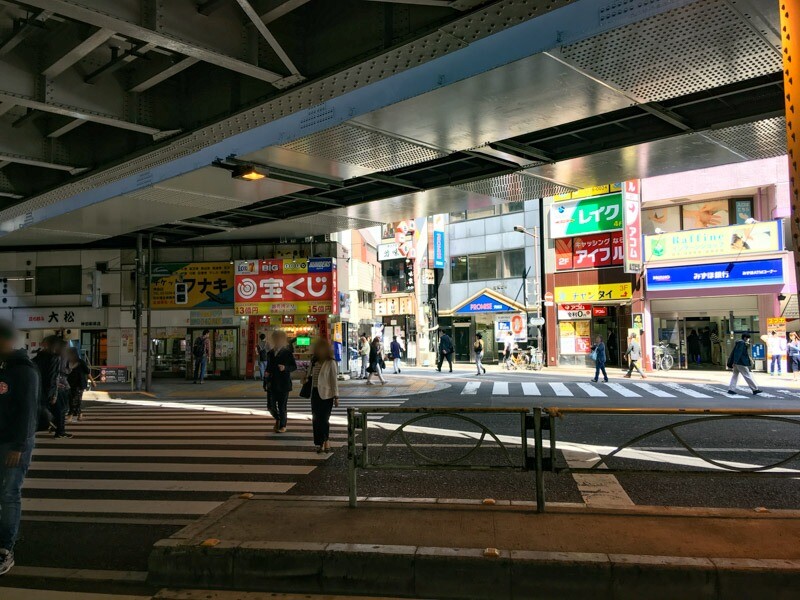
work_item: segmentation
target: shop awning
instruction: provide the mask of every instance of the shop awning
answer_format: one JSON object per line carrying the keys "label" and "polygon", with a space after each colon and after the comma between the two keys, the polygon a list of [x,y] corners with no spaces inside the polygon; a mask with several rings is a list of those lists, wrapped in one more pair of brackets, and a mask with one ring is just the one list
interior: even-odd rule
{"label": "shop awning", "polygon": [[489,288],[484,289],[448,311],[440,311],[440,316],[449,316],[494,313],[514,313],[525,312],[525,307],[517,302]]}

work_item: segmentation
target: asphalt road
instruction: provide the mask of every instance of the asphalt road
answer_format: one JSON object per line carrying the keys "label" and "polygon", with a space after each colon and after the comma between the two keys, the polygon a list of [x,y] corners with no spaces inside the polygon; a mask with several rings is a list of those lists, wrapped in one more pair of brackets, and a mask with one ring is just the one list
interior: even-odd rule
{"label": "asphalt road", "polygon": [[[307,495],[343,495],[347,493],[344,412],[335,414],[332,440],[338,449],[323,461],[311,451],[309,412],[302,402],[293,402],[289,435],[272,434],[260,400],[185,400],[189,403],[211,405],[213,412],[152,406],[94,404],[88,407],[86,422],[72,427],[77,436],[68,442],[42,438],[25,488],[22,535],[17,548],[19,571],[0,580],[0,586],[148,595],[152,591],[142,581],[151,545],[239,491],[255,491]],[[679,439],[666,430],[632,442],[630,455],[610,461],[610,465],[630,471],[616,476],[616,496],[629,504],[800,509],[800,459],[782,466],[798,471],[798,479],[636,474],[636,469],[696,470],[696,460],[682,444],[709,458],[746,467],[772,464],[800,450],[800,424],[770,420],[725,419],[685,425],[676,429]],[[610,385],[593,384],[583,375],[553,377],[552,373],[493,373],[476,378],[470,371],[440,374],[428,369],[404,370],[404,375],[435,378],[450,386],[435,393],[379,399],[378,425],[370,429],[370,442],[378,445],[392,436],[383,454],[388,461],[409,462],[414,458],[396,428],[410,417],[385,413],[388,407],[522,407],[543,406],[709,408],[800,409],[800,390],[785,381],[764,380],[764,394],[755,398],[743,389],[737,397],[726,396],[724,384],[680,381],[613,379]],[[360,472],[358,482],[360,495],[531,500],[536,496],[532,472],[508,471],[493,472],[395,470]],[[557,464],[564,465],[575,455],[597,456],[666,425],[690,420],[681,415],[568,415],[556,420]],[[481,427],[462,421],[437,417],[416,423],[421,428],[406,437],[419,453],[441,462],[456,460],[470,451]],[[505,450],[490,439],[468,457],[471,464],[502,464],[521,460],[520,423],[518,416],[488,415],[474,418],[497,435]],[[545,494],[548,502],[591,502],[590,493],[570,474],[546,473]],[[90,569],[109,573],[107,582],[85,582],[52,569]],[[369,399],[348,400],[350,406],[371,404]],[[236,414],[246,408],[256,414]]]}

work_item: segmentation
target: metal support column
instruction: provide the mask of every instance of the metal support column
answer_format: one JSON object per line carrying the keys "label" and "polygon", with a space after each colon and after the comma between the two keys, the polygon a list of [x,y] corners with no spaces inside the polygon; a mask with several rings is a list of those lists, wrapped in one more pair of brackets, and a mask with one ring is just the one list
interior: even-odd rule
{"label": "metal support column", "polygon": [[781,37],[783,54],[785,109],[791,201],[791,223],[792,243],[796,272],[800,281],[800,209],[800,113],[800,63],[800,5],[794,0],[780,0]]}
{"label": "metal support column", "polygon": [[135,265],[135,301],[134,299],[135,323],[134,358],[134,388],[137,392],[142,389],[141,366],[141,348],[142,326],[142,296],[141,292],[142,280],[142,251],[143,249],[142,234],[138,234],[137,239]]}
{"label": "metal support column", "polygon": [[348,407],[347,412],[348,417],[347,424],[348,448],[348,476],[349,506],[355,508],[357,505],[357,500],[356,461],[356,415],[354,407]]}
{"label": "metal support column", "polygon": [[151,292],[152,270],[153,261],[152,257],[153,251],[153,236],[151,232],[148,237],[147,268],[146,288],[147,310],[147,325],[146,348],[145,387],[146,391],[151,392],[152,374],[152,303]]}
{"label": "metal support column", "polygon": [[534,425],[535,469],[536,503],[538,513],[545,513],[545,502],[543,472],[543,451],[542,428],[542,408],[536,406],[533,410]]}
{"label": "metal support column", "polygon": [[[536,293],[536,315],[537,319],[541,318],[542,296],[541,291],[541,268],[539,257],[541,239],[539,233],[540,231],[538,226],[534,226],[534,281]],[[537,351],[543,351],[542,344],[542,339],[541,326],[537,324]]]}

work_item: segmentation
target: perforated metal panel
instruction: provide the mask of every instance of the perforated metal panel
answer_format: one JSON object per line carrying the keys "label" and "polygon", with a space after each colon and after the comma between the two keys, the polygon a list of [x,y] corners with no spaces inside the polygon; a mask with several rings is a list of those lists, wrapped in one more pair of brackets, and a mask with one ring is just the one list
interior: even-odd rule
{"label": "perforated metal panel", "polygon": [[364,128],[343,124],[324,131],[307,136],[283,145],[287,149],[330,160],[354,164],[379,171],[390,170],[435,159],[447,155],[445,152]]}
{"label": "perforated metal panel", "polygon": [[287,220],[260,224],[227,232],[222,232],[198,237],[197,240],[212,241],[225,240],[248,239],[259,237],[266,239],[276,239],[281,238],[294,239],[327,234],[354,229],[360,229],[383,225],[383,223],[361,218],[351,217],[329,211]]}
{"label": "perforated metal panel", "polygon": [[786,154],[787,141],[786,136],[786,124],[783,116],[707,132],[706,136],[721,143],[732,150],[750,159],[760,159],[780,156]]}
{"label": "perforated metal panel", "polygon": [[126,194],[125,197],[144,202],[154,202],[174,206],[182,206],[195,209],[202,209],[202,214],[243,207],[253,202],[249,200],[243,201],[235,198],[206,194],[173,188],[167,188],[160,186],[154,186]]}
{"label": "perforated metal panel", "polygon": [[572,191],[574,189],[544,179],[520,173],[514,173],[452,187],[469,192],[481,194],[505,201],[522,201],[555,195]]}
{"label": "perforated metal panel", "polygon": [[563,57],[611,84],[643,101],[659,101],[781,71],[781,53],[740,13],[724,0],[699,0],[693,3],[593,37],[564,47]]}

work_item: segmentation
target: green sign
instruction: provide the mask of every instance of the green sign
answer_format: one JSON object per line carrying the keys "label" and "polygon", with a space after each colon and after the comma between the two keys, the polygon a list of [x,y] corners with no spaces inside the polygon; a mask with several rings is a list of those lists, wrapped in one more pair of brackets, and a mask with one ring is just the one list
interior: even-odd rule
{"label": "green sign", "polygon": [[550,238],[564,238],[587,234],[619,230],[623,229],[622,193],[615,193],[602,196],[563,202],[554,203],[550,209]]}
{"label": "green sign", "polygon": [[305,347],[310,346],[311,340],[311,338],[307,336],[301,336],[296,338],[296,345],[299,347]]}

